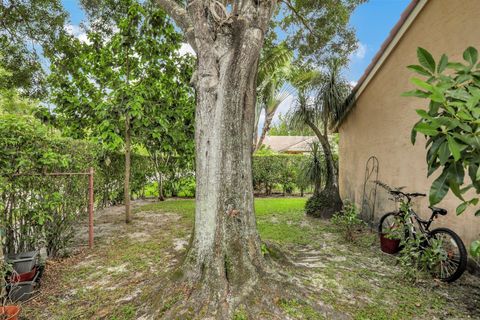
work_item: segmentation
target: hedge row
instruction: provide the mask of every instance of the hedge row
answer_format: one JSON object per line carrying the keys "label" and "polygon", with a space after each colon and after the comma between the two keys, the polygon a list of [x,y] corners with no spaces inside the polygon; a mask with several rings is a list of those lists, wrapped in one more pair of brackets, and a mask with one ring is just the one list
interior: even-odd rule
{"label": "hedge row", "polygon": [[302,193],[310,187],[305,181],[303,169],[307,160],[308,155],[292,154],[274,154],[272,155],[254,155],[253,160],[253,182],[255,191],[259,193],[271,194],[275,188],[280,188],[284,194],[290,194],[296,190]]}
{"label": "hedge row", "polygon": [[[55,172],[85,172],[92,165],[95,169],[95,187],[97,208],[117,203],[123,201],[124,160],[122,154],[105,152],[93,143],[62,137],[56,132],[46,127],[31,117],[11,115],[0,115],[0,188],[0,220],[5,241],[4,245],[6,253],[30,250],[38,246],[40,240],[46,240],[49,255],[56,255],[69,244],[73,237],[74,224],[86,216],[88,201],[88,176],[46,176],[41,174]],[[132,161],[132,191],[138,193],[153,174],[149,158],[135,155]]]}

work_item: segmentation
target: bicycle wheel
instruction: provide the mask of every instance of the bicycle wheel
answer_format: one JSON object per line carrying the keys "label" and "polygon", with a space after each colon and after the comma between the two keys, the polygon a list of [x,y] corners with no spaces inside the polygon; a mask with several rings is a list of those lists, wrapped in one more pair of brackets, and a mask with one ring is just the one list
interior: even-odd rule
{"label": "bicycle wheel", "polygon": [[458,279],[462,275],[466,268],[467,262],[467,252],[465,246],[459,236],[451,230],[446,228],[438,228],[430,231],[430,239],[436,239],[436,244],[430,241],[430,245],[434,245],[436,249],[440,249],[440,262],[429,271],[440,280],[446,282],[452,282]]}
{"label": "bicycle wheel", "polygon": [[[392,231],[399,230],[405,230],[402,235],[404,237],[399,240],[403,240],[408,237],[409,234],[405,225],[398,212],[390,212],[381,217],[378,228],[378,232],[381,234],[385,234],[392,233]],[[395,232],[398,233],[400,232]]]}

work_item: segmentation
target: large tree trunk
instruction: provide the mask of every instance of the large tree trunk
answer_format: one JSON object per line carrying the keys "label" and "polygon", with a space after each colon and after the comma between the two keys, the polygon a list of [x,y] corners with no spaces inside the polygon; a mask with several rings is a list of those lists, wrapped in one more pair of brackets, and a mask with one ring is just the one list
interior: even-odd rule
{"label": "large tree trunk", "polygon": [[183,266],[184,278],[193,286],[197,299],[189,299],[201,302],[201,314],[200,318],[231,319],[235,307],[250,294],[265,269],[265,263],[261,250],[261,243],[257,232],[254,211],[252,173],[252,141],[255,118],[256,80],[258,61],[269,22],[277,0],[256,0],[236,1],[226,8],[220,8],[224,2],[202,0],[189,2],[185,8],[170,0],[157,0],[184,31],[187,38],[197,54],[197,67],[193,80],[197,96],[195,125],[196,159],[196,200],[195,223],[192,241]]}
{"label": "large tree trunk", "polygon": [[273,120],[275,113],[275,112],[271,113],[267,113],[266,116],[264,125],[262,129],[262,133],[256,145],[256,147],[255,151],[260,149],[267,134],[270,129],[271,124]]}
{"label": "large tree trunk", "polygon": [[128,113],[125,120],[125,169],[124,188],[124,192],[125,214],[125,219],[126,223],[131,223],[131,206],[130,202],[131,198],[130,193],[130,186],[131,164],[131,136],[130,121]]}
{"label": "large tree trunk", "polygon": [[217,55],[204,49],[199,51],[198,58],[196,125],[196,202],[195,227],[192,244],[186,260],[186,276],[196,282],[201,282],[201,286],[207,291],[209,296],[207,300],[213,309],[220,307],[220,319],[231,318],[231,302],[228,297],[240,297],[248,294],[264,266],[264,262],[254,214],[252,171],[252,142],[255,112],[255,94],[257,65],[264,34],[256,27],[245,28],[240,21],[235,33],[238,38],[230,45],[218,48]]}

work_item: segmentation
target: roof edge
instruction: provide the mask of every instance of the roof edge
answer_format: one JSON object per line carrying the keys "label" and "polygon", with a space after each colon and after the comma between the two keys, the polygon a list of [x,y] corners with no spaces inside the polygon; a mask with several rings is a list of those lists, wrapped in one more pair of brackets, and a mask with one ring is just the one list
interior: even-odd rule
{"label": "roof edge", "polygon": [[336,132],[355,105],[358,98],[359,97],[385,61],[391,53],[418,15],[424,7],[428,0],[412,0],[402,14],[399,20],[390,32],[389,35],[380,48],[372,60],[347,99],[345,103],[346,105],[342,116],[332,125],[331,129]]}

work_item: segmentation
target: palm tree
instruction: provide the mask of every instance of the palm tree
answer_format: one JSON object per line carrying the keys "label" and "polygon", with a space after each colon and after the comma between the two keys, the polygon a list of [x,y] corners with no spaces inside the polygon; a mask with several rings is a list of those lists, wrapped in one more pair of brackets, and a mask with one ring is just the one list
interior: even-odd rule
{"label": "palm tree", "polygon": [[[262,146],[264,139],[270,128],[275,114],[278,108],[293,92],[293,86],[286,84],[291,75],[292,66],[293,52],[283,43],[277,46],[269,48],[264,54],[259,64],[257,94],[256,123],[254,134],[255,151]],[[260,138],[257,142],[256,136],[258,132],[258,123],[262,110],[265,111],[265,120]]]}
{"label": "palm tree", "polygon": [[324,75],[318,72],[307,71],[308,76],[304,76],[304,83],[297,86],[298,90],[298,98],[296,106],[290,115],[290,122],[292,126],[301,127],[309,126],[317,137],[322,147],[325,160],[325,182],[323,191],[312,197],[323,198],[323,201],[316,201],[322,206],[306,212],[313,215],[323,217],[330,217],[342,208],[342,202],[339,194],[336,162],[333,156],[332,148],[328,137],[329,127],[341,115],[344,104],[350,92],[350,87],[340,74],[341,61],[334,59],[329,62],[327,71]]}
{"label": "palm tree", "polygon": [[309,156],[302,165],[301,169],[302,171],[300,175],[303,178],[302,185],[314,185],[314,194],[316,195],[320,194],[322,183],[323,173],[324,175],[323,161],[319,143],[315,141],[310,145],[311,151]]}

